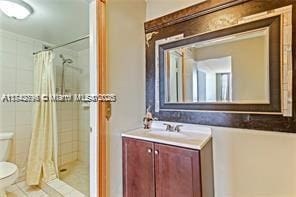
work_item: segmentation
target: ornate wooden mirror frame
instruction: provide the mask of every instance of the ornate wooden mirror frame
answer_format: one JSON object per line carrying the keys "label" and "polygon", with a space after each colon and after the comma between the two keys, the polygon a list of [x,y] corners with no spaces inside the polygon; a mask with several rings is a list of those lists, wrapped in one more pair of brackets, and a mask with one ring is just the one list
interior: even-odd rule
{"label": "ornate wooden mirror frame", "polygon": [[[159,71],[155,62],[155,49],[159,41],[172,37],[181,35],[185,38],[216,31],[240,24],[241,21],[247,21],[252,18],[258,20],[263,19],[265,14],[269,18],[279,15],[281,15],[280,22],[281,25],[286,25],[286,19],[279,13],[286,9],[285,7],[290,6],[290,17],[292,22],[289,27],[292,33],[296,32],[296,13],[295,11],[296,1],[292,0],[283,0],[279,1],[269,0],[262,1],[252,0],[210,0],[203,3],[184,9],[163,17],[145,23],[146,37],[146,107],[151,106],[155,114],[160,120],[171,121],[227,127],[254,129],[287,132],[296,132],[295,105],[296,96],[295,91],[286,91],[274,102],[277,102],[276,108],[270,109],[272,111],[278,111],[280,106],[282,110],[282,114],[258,114],[254,111],[250,112],[250,108],[243,113],[225,112],[220,112],[228,109],[221,107],[220,111],[208,112],[203,112],[197,111],[189,107],[187,110],[182,109],[178,109],[178,105],[171,108],[164,104],[163,99],[158,103],[156,97],[162,97],[155,92],[156,87],[162,89],[161,86],[157,87],[157,83]],[[290,65],[284,68],[281,76],[284,89],[293,89],[296,84],[294,77],[296,73],[293,68],[296,56],[295,52],[296,40],[291,38],[291,45],[285,45],[287,35],[281,32],[281,43],[284,47],[281,53],[283,54],[288,53],[289,59],[281,55],[281,61],[283,61],[283,65]],[[169,46],[162,43],[163,45],[159,48],[159,52]],[[279,100],[287,101],[279,105]],[[287,112],[290,117],[282,116]],[[284,81],[283,76],[288,76]],[[271,91],[277,91],[275,87]]]}
{"label": "ornate wooden mirror frame", "polygon": [[[280,23],[281,19],[279,15],[274,17],[268,18],[252,22],[239,25],[224,29],[203,34],[183,39],[165,44],[159,46],[159,58],[160,78],[159,82],[160,84],[159,88],[160,102],[160,110],[201,110],[212,111],[245,112],[268,113],[272,113],[277,114],[281,113],[281,62],[280,58],[281,30]],[[269,76],[269,92],[270,96],[268,104],[257,104],[217,103],[169,103],[165,102],[165,51],[169,49],[175,48],[198,42],[200,42],[235,34],[260,29],[263,28],[269,28]]]}

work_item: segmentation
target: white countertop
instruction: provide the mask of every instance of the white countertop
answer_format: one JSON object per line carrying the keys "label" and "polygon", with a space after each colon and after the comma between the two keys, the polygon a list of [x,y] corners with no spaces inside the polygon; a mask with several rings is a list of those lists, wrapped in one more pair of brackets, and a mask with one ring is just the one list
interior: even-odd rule
{"label": "white countertop", "polygon": [[[156,121],[152,124],[152,128],[148,130],[141,128],[126,132],[122,134],[123,137],[127,137],[137,139],[143,140],[176,146],[193,149],[200,150],[204,147],[211,138],[211,128],[204,126],[172,122],[166,122]],[[183,125],[180,132],[173,132],[165,131],[166,126],[162,124],[167,123],[173,125]]]}

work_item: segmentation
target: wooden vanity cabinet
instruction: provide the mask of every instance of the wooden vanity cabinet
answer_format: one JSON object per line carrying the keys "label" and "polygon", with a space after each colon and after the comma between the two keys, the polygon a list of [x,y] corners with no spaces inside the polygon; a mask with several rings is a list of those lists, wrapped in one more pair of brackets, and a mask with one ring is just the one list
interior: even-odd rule
{"label": "wooden vanity cabinet", "polygon": [[123,191],[125,197],[155,197],[154,170],[154,147],[153,143],[139,140],[136,140],[128,138],[124,138],[123,143],[123,173],[124,181],[123,179],[124,184]]}
{"label": "wooden vanity cabinet", "polygon": [[212,149],[211,141],[201,150],[195,150],[168,145],[155,143],[124,137],[123,140],[123,177],[124,197],[214,197],[213,180]]}

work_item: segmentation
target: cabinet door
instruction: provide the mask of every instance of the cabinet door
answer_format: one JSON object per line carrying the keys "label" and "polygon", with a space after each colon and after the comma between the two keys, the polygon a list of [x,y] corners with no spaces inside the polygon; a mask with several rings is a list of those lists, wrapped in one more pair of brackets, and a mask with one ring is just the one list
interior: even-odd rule
{"label": "cabinet door", "polygon": [[156,197],[201,197],[201,185],[200,170],[199,151],[171,146],[158,144],[155,144],[155,170],[156,192]]}
{"label": "cabinet door", "polygon": [[154,172],[154,147],[153,143],[148,142],[144,141],[127,138],[123,138],[123,180],[124,188],[123,186],[124,197],[155,197]]}

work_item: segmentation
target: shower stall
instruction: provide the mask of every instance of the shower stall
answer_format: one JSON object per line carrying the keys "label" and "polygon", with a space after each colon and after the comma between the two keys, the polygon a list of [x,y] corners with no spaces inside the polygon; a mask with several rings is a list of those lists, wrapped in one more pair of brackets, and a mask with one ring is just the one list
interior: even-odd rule
{"label": "shower stall", "polygon": [[[90,58],[89,49],[94,50],[91,40],[95,39],[96,33],[89,28],[93,26],[90,22],[96,19],[95,15],[96,5],[92,3],[91,12],[89,1],[72,0],[48,1],[31,0],[30,3],[36,12],[25,20],[17,21],[0,13],[0,95],[19,95],[26,98],[32,97],[29,102],[1,103],[0,108],[0,133],[9,131],[14,134],[12,146],[9,156],[8,161],[17,165],[18,169],[18,181],[12,186],[18,190],[13,191],[11,196],[44,196],[44,192],[51,196],[61,196],[49,194],[48,189],[57,190],[51,183],[56,182],[62,183],[72,193],[84,195],[71,195],[75,196],[89,196],[94,193],[95,183],[96,178],[92,178],[91,184],[92,192],[89,192],[90,177],[89,173],[90,167],[96,171],[95,158],[91,163],[89,159],[90,151],[96,152],[94,140],[88,137],[96,132],[95,121],[91,121],[92,127],[94,132],[90,133],[90,112],[97,109],[94,102],[89,105],[73,101],[65,102],[38,102],[44,98],[39,95],[47,95],[51,98],[60,95],[70,95],[90,93],[90,67],[89,60],[91,60],[92,70],[95,64],[94,57]],[[64,192],[56,190],[63,196],[68,196]],[[38,20],[41,12],[42,20]],[[79,24],[79,29],[74,25]],[[92,173],[92,177],[97,176]]]}
{"label": "shower stall", "polygon": [[[57,152],[53,153],[57,155],[57,169],[59,179],[89,197],[89,131],[90,126],[89,109],[88,105],[74,101],[56,103],[57,135]],[[55,47],[44,50],[40,52],[49,51],[53,51],[54,56],[53,63],[53,67],[55,78],[55,95],[71,95],[89,93],[89,48],[87,47],[88,37],[84,37],[75,41]]]}
{"label": "shower stall", "polygon": [[[89,113],[89,108],[82,103],[72,102],[63,102],[57,104],[57,114],[58,136],[58,162],[59,178],[71,186],[88,196],[89,196],[89,130],[90,126]],[[75,51],[63,47],[55,50],[56,58],[54,59],[56,80],[56,93],[62,95],[66,94],[68,95],[88,93],[89,91],[89,50],[86,49]],[[83,41],[79,40],[76,45]]]}

